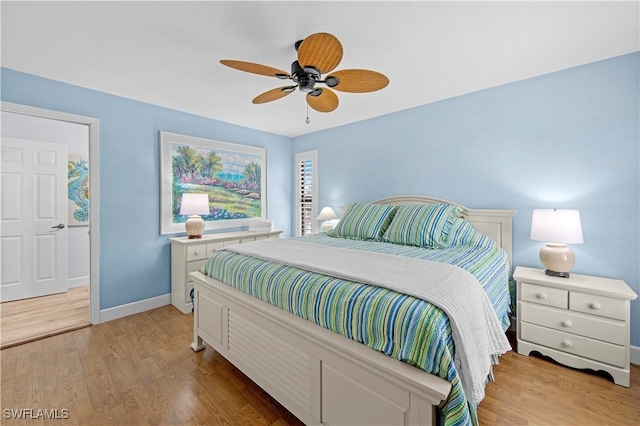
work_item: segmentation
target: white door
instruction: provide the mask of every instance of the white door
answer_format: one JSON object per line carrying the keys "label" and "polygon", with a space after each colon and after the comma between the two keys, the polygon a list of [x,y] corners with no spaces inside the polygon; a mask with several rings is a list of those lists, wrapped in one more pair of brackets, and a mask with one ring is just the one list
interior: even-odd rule
{"label": "white door", "polygon": [[0,302],[40,296],[67,291],[68,282],[67,183],[67,145],[18,139],[3,138],[0,142],[0,276]]}

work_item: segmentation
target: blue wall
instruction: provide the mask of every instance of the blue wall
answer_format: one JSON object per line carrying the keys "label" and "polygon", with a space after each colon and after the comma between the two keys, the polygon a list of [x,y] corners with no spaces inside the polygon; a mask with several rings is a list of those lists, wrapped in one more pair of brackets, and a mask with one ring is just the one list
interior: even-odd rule
{"label": "blue wall", "polygon": [[170,247],[167,235],[160,235],[159,195],[160,175],[158,131],[165,131],[267,148],[268,215],[286,235],[290,235],[292,204],[291,199],[293,175],[292,139],[205,118],[29,75],[3,68],[1,76],[2,100],[37,107],[97,118],[100,122],[100,302],[103,309],[170,293]]}
{"label": "blue wall", "polygon": [[[514,220],[514,265],[539,267],[538,252],[542,243],[529,240],[531,212],[534,208],[573,208],[581,210],[585,244],[572,246],[578,258],[573,272],[623,279],[640,295],[640,145],[639,68],[640,54],[636,53],[478,92],[341,127],[291,139],[7,70],[2,68],[2,100],[99,118],[101,129],[101,309],[168,293],[170,288],[169,247],[166,236],[159,236],[159,173],[158,130],[265,147],[268,151],[268,215],[290,236],[293,210],[293,153],[318,149],[320,206],[329,205],[336,209],[356,200],[367,201],[389,195],[408,193],[430,195],[455,201],[474,208],[503,208],[519,210]],[[632,302],[632,345],[640,346],[640,299]],[[128,218],[133,215],[144,219],[132,225]],[[138,213],[127,210],[134,201]]]}
{"label": "blue wall", "polygon": [[[563,208],[580,209],[585,243],[572,246],[577,258],[573,272],[622,279],[640,295],[640,163],[639,53],[627,55],[474,93],[368,120],[295,138],[294,152],[318,149],[319,175],[319,206],[331,205],[335,210],[353,201],[365,201],[396,194],[423,194],[451,200],[473,208],[502,208],[519,210],[514,222],[514,265],[540,267],[538,252],[542,244],[529,239],[531,213],[534,208]],[[640,299],[631,303],[632,344],[640,347]]]}

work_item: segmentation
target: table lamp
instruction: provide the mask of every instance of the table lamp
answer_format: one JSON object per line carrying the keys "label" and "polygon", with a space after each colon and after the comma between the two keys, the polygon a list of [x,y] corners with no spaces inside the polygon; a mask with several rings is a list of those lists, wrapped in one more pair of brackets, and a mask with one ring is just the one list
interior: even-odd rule
{"label": "table lamp", "polygon": [[325,232],[332,230],[332,225],[331,221],[338,218],[338,217],[332,208],[327,206],[328,207],[323,207],[320,213],[317,218],[317,220],[323,220],[320,231]]}
{"label": "table lamp", "polygon": [[575,262],[574,252],[566,245],[584,243],[579,210],[539,209],[534,209],[532,216],[530,239],[538,241],[545,241],[546,245],[540,249],[540,261],[546,269],[545,273],[550,276],[569,278],[569,273]]}
{"label": "table lamp", "polygon": [[181,200],[180,215],[189,215],[189,217],[185,223],[185,227],[189,239],[201,238],[201,234],[205,227],[205,223],[200,215],[205,215],[210,213],[209,208],[209,201],[208,194],[198,193],[184,193]]}

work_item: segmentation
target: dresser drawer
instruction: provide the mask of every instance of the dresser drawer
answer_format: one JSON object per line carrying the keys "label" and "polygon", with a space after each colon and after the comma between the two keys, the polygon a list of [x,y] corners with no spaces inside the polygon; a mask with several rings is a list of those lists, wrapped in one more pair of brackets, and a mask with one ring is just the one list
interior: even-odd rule
{"label": "dresser drawer", "polygon": [[611,343],[622,345],[626,345],[626,335],[627,331],[625,322],[610,319],[597,317],[589,315],[532,304],[525,302],[521,302],[518,307],[518,311],[521,321],[537,325],[548,327],[556,330],[591,338]]}
{"label": "dresser drawer", "polygon": [[626,308],[624,300],[611,298],[603,296],[593,295],[571,291],[570,294],[570,310],[575,311],[582,312],[594,315],[621,320],[625,320],[626,316]]}
{"label": "dresser drawer", "polygon": [[187,261],[192,261],[199,260],[207,258],[207,244],[199,244],[197,245],[192,245],[187,247]]}
{"label": "dresser drawer", "polygon": [[520,299],[534,303],[566,309],[568,306],[568,291],[565,290],[525,283],[521,283],[521,292]]}
{"label": "dresser drawer", "polygon": [[208,259],[204,259],[196,261],[188,262],[186,266],[187,266],[186,271],[188,275],[191,271],[192,272],[200,271],[205,264],[207,260]]}
{"label": "dresser drawer", "polygon": [[239,244],[243,241],[239,239],[234,239],[236,240],[228,240],[223,242],[223,246],[226,247],[237,244]]}
{"label": "dresser drawer", "polygon": [[547,347],[620,367],[624,367],[628,365],[625,346],[621,346],[603,342],[592,339],[522,322],[520,326],[521,338],[526,341],[542,345]]}
{"label": "dresser drawer", "polygon": [[212,254],[223,247],[223,242],[214,242],[216,243],[211,243],[207,244],[207,258],[211,257]]}

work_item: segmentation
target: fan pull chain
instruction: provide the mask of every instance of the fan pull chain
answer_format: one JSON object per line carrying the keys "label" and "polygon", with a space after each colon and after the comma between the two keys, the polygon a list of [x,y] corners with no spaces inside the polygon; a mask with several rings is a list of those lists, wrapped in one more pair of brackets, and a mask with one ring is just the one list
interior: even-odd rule
{"label": "fan pull chain", "polygon": [[310,124],[309,111],[309,107],[307,103],[307,116],[305,120],[306,125],[307,124]]}

